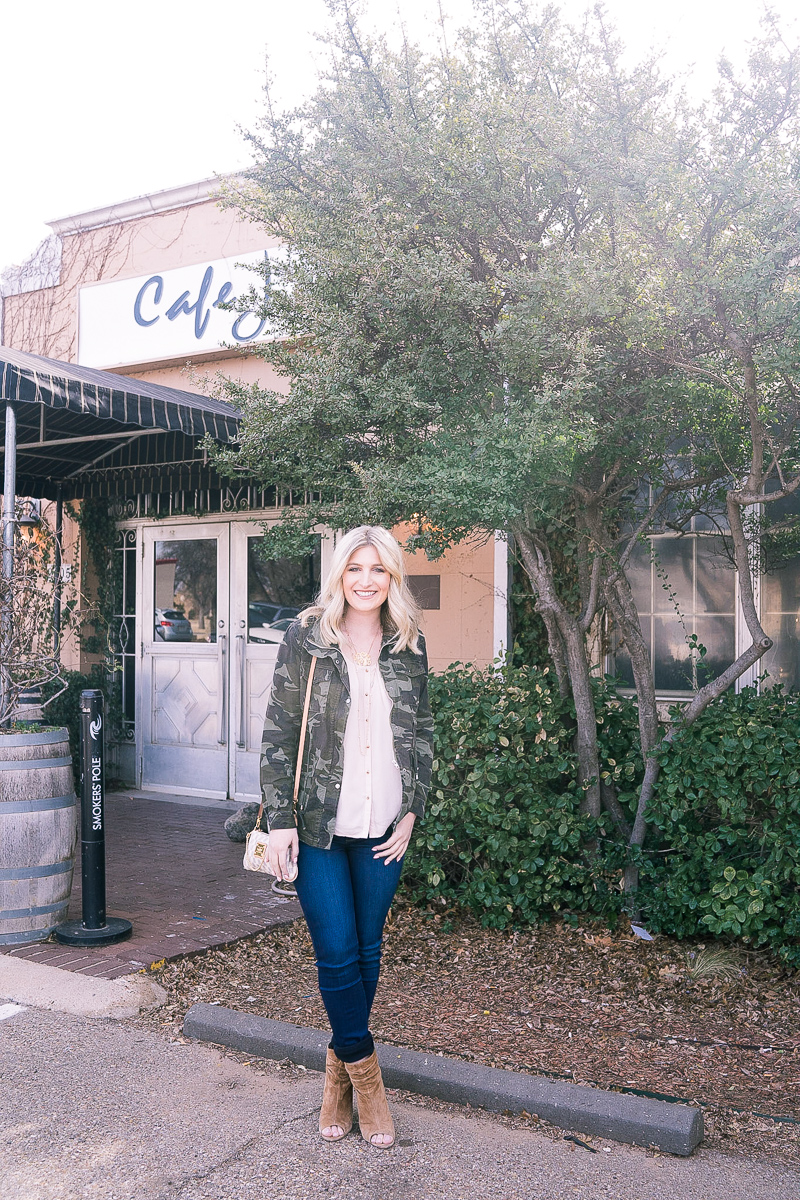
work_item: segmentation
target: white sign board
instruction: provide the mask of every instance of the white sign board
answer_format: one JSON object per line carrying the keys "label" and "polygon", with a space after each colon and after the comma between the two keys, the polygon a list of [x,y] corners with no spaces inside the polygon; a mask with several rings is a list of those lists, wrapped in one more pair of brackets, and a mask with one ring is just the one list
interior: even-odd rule
{"label": "white sign board", "polygon": [[254,312],[227,311],[219,306],[264,285],[260,276],[249,268],[266,260],[273,262],[286,257],[283,247],[153,273],[149,275],[84,286],[79,291],[78,364],[107,370],[118,366],[195,356],[230,345],[245,345],[270,336],[264,321]]}

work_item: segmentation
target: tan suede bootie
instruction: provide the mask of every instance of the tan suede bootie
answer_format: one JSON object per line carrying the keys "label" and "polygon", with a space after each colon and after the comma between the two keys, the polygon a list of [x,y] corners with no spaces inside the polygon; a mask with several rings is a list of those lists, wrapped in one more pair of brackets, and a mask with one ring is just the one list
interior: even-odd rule
{"label": "tan suede bootie", "polygon": [[[323,1098],[319,1121],[319,1132],[325,1141],[339,1141],[352,1130],[353,1119],[353,1086],[344,1063],[339,1060],[332,1049],[328,1047],[326,1060],[325,1081]],[[334,1135],[327,1134],[322,1131],[335,1126],[344,1132]]]}
{"label": "tan suede bootie", "polygon": [[[356,1094],[360,1129],[362,1137],[372,1145],[382,1149],[389,1148],[394,1142],[394,1126],[386,1098],[381,1072],[375,1051],[369,1057],[359,1062],[344,1064]],[[374,1143],[371,1139],[378,1134],[387,1136],[392,1140]]]}

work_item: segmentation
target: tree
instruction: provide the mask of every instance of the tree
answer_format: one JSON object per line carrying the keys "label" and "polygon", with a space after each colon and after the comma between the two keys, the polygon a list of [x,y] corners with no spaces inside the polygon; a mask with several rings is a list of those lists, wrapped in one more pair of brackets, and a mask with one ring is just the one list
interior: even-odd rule
{"label": "tree", "polygon": [[[800,215],[800,51],[787,46],[772,18],[767,18],[761,39],[751,49],[747,72],[740,79],[725,59],[720,64],[720,82],[709,110],[693,114],[673,140],[654,140],[616,176],[622,201],[631,213],[636,241],[648,263],[649,295],[663,341],[650,355],[686,380],[691,430],[682,449],[710,480],[717,479],[716,498],[726,517],[726,542],[738,575],[740,600],[751,642],[727,669],[698,689],[678,721],[662,737],[664,749],[773,645],[762,626],[754,596],[753,575],[798,552],[798,519],[776,520],[770,513],[800,488],[800,330],[798,230]],[[654,753],[647,761],[635,819],[633,840],[641,845],[660,760]],[[649,674],[649,663],[633,661],[637,690]],[[632,613],[614,612],[627,632]]]}
{"label": "tree", "polygon": [[[432,57],[407,44],[399,54],[363,36],[346,0],[332,5],[337,16],[329,75],[303,109],[282,115],[268,103],[262,129],[251,137],[256,159],[248,185],[230,190],[229,200],[288,244],[291,254],[260,300],[279,338],[260,350],[287,379],[288,396],[230,383],[229,396],[245,410],[239,450],[217,456],[222,468],[314,493],[310,504],[289,512],[271,537],[278,553],[299,553],[315,526],[414,520],[410,546],[435,555],[476,531],[504,530],[513,537],[537,599],[562,694],[571,694],[576,710],[576,744],[585,811],[598,818],[604,805],[633,848],[642,846],[661,739],[652,674],[625,567],[636,541],[667,519],[670,499],[684,515],[732,476],[732,445],[742,454],[756,427],[741,425],[739,401],[712,364],[719,343],[697,343],[676,298],[696,294],[679,253],[684,219],[677,199],[695,186],[690,148],[702,145],[722,173],[715,120],[688,111],[650,61],[626,73],[602,18],[579,36],[560,25],[551,9],[536,21],[525,10],[486,5],[483,23]],[[647,789],[635,815],[626,813],[599,770],[591,636],[606,606],[624,637],[634,665]],[[727,688],[769,644],[762,631],[758,646],[724,675]],[[653,500],[641,508],[641,480],[648,480]],[[632,851],[627,883],[636,887],[636,850]],[[708,692],[694,704],[694,715],[714,697]]]}

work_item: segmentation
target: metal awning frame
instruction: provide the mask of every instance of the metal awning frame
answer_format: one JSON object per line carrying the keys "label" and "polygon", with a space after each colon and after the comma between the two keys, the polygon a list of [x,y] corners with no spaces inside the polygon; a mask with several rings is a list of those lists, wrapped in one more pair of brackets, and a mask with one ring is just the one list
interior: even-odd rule
{"label": "metal awning frame", "polygon": [[[177,432],[194,439],[205,433],[231,438],[238,426],[238,413],[230,406],[200,396],[5,348],[0,366],[0,402],[4,407],[5,426],[3,447],[2,578],[7,585],[13,580],[19,450],[39,452],[33,457],[46,459],[50,450],[100,441],[114,444],[93,457],[63,472],[60,477],[49,477],[56,490],[57,559],[54,610],[54,636],[57,649],[60,630],[60,543],[63,521],[62,486],[117,452],[144,437]],[[45,438],[47,407],[104,420],[116,420],[128,428],[73,437]],[[6,648],[11,644],[12,614],[8,605],[0,606],[0,711],[11,688]],[[18,410],[39,403],[39,441],[18,443]]]}

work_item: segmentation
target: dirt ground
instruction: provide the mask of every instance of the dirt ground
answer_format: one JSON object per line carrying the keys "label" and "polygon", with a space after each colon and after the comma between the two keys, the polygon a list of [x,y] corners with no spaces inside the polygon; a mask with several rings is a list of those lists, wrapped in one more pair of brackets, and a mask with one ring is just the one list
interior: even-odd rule
{"label": "dirt ground", "polygon": [[[382,976],[370,1024],[377,1039],[385,1043],[454,1056],[501,1068],[527,1071],[700,1104],[704,1107],[707,1143],[730,1152],[762,1153],[800,1164],[800,973],[789,971],[769,954],[725,947],[713,942],[680,944],[662,936],[650,942],[587,922],[575,927],[561,921],[525,931],[487,931],[464,915],[396,906],[388,921]],[[169,1006],[147,1019],[179,1037],[183,1015],[193,1002],[204,1001],[323,1029],[328,1025],[317,989],[313,953],[303,921],[220,950],[166,964],[152,973],[169,992]]]}

